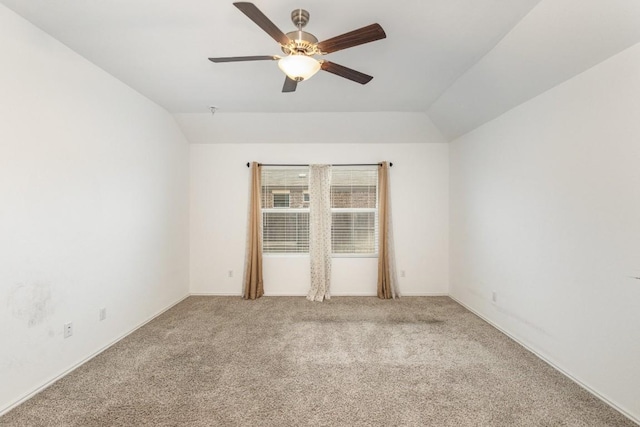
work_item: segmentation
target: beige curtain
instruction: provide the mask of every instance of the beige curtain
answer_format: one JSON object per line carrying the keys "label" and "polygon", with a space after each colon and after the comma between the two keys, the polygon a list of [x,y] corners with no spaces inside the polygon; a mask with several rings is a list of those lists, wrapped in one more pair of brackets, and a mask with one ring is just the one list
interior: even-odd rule
{"label": "beige curtain", "polygon": [[393,241],[391,215],[389,175],[389,166],[388,162],[382,162],[378,169],[379,215],[379,247],[378,270],[377,295],[382,299],[390,299],[398,297]]}
{"label": "beige curtain", "polygon": [[310,165],[309,169],[310,173],[309,186],[310,202],[309,225],[309,247],[311,286],[306,298],[311,301],[322,301],[330,298],[331,264],[331,224],[332,220],[330,195],[331,185],[331,165]]}
{"label": "beige curtain", "polygon": [[261,166],[256,162],[252,162],[251,167],[250,196],[247,235],[247,239],[244,276],[244,288],[243,299],[255,299],[260,297],[264,294],[263,287],[262,256],[262,224],[261,201]]}

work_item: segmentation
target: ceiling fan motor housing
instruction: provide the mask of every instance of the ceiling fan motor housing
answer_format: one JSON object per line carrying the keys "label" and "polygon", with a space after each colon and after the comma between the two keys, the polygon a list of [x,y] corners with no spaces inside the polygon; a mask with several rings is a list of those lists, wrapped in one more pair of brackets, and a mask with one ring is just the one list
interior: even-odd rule
{"label": "ceiling fan motor housing", "polygon": [[317,54],[317,47],[318,39],[312,34],[301,30],[299,31],[293,31],[286,34],[286,35],[290,40],[290,44],[280,47],[285,54],[299,54],[312,55]]}
{"label": "ceiling fan motor housing", "polygon": [[282,46],[282,50],[286,55],[295,54],[302,54],[310,56],[318,53],[317,48],[318,39],[312,34],[301,30],[308,24],[310,17],[309,12],[303,9],[296,9],[291,12],[291,20],[298,30],[287,33],[286,36],[290,39],[290,43],[285,46]]}

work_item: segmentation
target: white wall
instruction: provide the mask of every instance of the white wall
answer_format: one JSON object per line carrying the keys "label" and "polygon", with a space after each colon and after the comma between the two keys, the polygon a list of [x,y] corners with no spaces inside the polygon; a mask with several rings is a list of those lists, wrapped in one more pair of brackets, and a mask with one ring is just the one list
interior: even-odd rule
{"label": "white wall", "polygon": [[[640,417],[640,281],[632,277],[640,276],[640,82],[640,45],[636,45],[453,142],[451,148],[451,292],[454,297],[521,341],[536,352],[638,421]],[[492,304],[492,291],[497,292],[497,302]]]}
{"label": "white wall", "polygon": [[186,137],[192,144],[229,143],[312,143],[320,144],[379,143],[406,143],[445,142],[444,138],[425,113],[391,112],[291,113],[228,113],[223,110],[214,114],[177,114],[176,118]]}
{"label": "white wall", "polygon": [[[171,115],[0,5],[0,51],[2,55],[0,79],[0,414],[13,404],[188,294],[188,144]],[[63,323],[74,322],[74,336],[63,340]],[[99,322],[99,308],[107,308],[107,320]]]}
{"label": "white wall", "polygon": [[[353,126],[342,126],[340,139],[350,134],[353,143],[310,143],[290,144],[285,134],[282,143],[253,143],[195,144],[191,146],[191,292],[201,294],[241,294],[246,230],[249,171],[245,164],[250,160],[266,163],[373,163],[389,159],[395,164],[391,169],[392,197],[397,264],[398,270],[405,270],[407,277],[399,277],[400,292],[404,295],[448,294],[448,146],[437,133],[418,133],[414,135],[416,143],[365,143],[360,140],[360,130],[367,125],[356,120]],[[309,288],[309,261],[307,256],[287,257],[264,256],[265,291],[266,295],[305,295]],[[377,258],[334,258],[332,270],[332,295],[376,295]],[[274,115],[252,116],[252,120],[247,122],[247,127],[260,127],[262,123],[274,119]],[[291,116],[279,123],[289,123],[296,118],[296,114]],[[234,139],[232,134],[225,134],[224,140]],[[380,115],[371,115],[370,122],[375,121]],[[234,277],[228,277],[228,270],[234,270]],[[420,115],[422,120],[428,121],[425,115]]]}

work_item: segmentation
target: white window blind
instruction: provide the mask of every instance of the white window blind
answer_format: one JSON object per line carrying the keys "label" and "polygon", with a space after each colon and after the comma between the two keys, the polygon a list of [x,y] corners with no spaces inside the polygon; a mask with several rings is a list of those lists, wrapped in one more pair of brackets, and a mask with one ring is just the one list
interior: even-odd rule
{"label": "white window blind", "polygon": [[[377,167],[349,167],[333,166],[332,171],[331,196],[332,224],[332,254],[345,256],[352,255],[361,256],[377,254],[378,230],[377,193]],[[262,167],[263,253],[308,253],[309,245],[309,212],[308,167]]]}
{"label": "white window blind", "polygon": [[263,244],[263,253],[308,253],[309,247],[309,204],[304,202],[304,193],[308,191],[308,168],[278,168],[262,167],[262,184]]}
{"label": "white window blind", "polygon": [[337,167],[332,170],[331,199],[332,213],[332,254],[377,254],[377,178],[377,167],[369,168],[356,168]]}

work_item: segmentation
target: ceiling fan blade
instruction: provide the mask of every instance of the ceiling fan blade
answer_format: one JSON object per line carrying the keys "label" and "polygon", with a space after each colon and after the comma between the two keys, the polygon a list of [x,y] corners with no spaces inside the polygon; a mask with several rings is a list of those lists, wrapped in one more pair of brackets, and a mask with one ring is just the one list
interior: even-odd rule
{"label": "ceiling fan blade", "polygon": [[296,91],[297,85],[297,81],[292,79],[287,76],[286,75],[284,84],[282,90],[283,93],[292,92]]}
{"label": "ceiling fan blade", "polygon": [[215,63],[232,62],[251,61],[266,60],[277,60],[281,58],[278,56],[270,55],[265,55],[261,56],[251,56],[233,57],[229,57],[207,58],[211,61]]}
{"label": "ceiling fan blade", "polygon": [[327,61],[323,61],[321,65],[321,69],[342,77],[364,85],[374,78],[373,77],[341,65]]}
{"label": "ceiling fan blade", "polygon": [[290,43],[290,39],[252,3],[248,2],[235,2],[234,5],[255,23],[274,39],[275,41],[284,46],[288,45]]}
{"label": "ceiling fan blade", "polygon": [[318,43],[317,46],[323,54],[330,53],[367,43],[386,38],[386,34],[380,25],[376,23],[370,25],[332,38]]}

